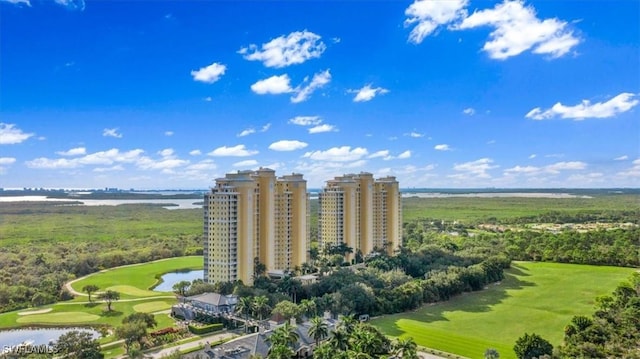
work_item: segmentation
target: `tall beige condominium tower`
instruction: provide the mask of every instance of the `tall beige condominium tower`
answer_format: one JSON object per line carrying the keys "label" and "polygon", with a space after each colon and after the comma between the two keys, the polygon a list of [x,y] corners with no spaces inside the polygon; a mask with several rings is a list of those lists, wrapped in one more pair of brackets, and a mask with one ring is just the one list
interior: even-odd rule
{"label": "tall beige condominium tower", "polygon": [[228,174],[223,178],[216,179],[216,185],[205,195],[204,218],[204,247],[205,281],[209,282],[242,280],[246,284],[252,285],[256,258],[266,266],[267,271],[280,270],[289,270],[307,261],[308,252],[309,229],[308,225],[309,203],[306,187],[306,181],[299,173],[276,178],[274,170],[264,168],[254,171],[240,171]]}
{"label": "tall beige condominium tower", "polygon": [[394,177],[386,177],[374,180],[372,173],[363,172],[359,174],[347,174],[327,181],[325,186],[319,194],[319,241],[322,247],[328,244],[335,245],[343,243],[352,248],[354,253],[347,255],[347,260],[352,260],[359,251],[364,255],[370,254],[375,249],[386,249],[391,254],[401,245],[402,227],[402,209],[398,183]]}

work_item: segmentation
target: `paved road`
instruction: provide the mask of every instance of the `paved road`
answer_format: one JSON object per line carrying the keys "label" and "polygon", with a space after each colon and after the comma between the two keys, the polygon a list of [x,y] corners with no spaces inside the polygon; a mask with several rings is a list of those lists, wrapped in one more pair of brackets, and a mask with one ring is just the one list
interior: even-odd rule
{"label": "paved road", "polygon": [[164,355],[172,354],[176,349],[182,351],[203,345],[207,342],[212,343],[224,339],[232,338],[238,335],[230,332],[223,333],[213,334],[209,336],[203,337],[199,340],[175,346],[169,348],[152,350],[144,353],[146,357],[155,358],[160,358]]}

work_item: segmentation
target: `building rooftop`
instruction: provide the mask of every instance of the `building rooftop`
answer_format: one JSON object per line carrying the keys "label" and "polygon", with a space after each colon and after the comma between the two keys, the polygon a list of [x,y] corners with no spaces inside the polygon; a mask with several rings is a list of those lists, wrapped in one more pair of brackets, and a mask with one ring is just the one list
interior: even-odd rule
{"label": "building rooftop", "polygon": [[205,293],[185,298],[189,301],[197,301],[212,305],[220,306],[225,305],[232,305],[237,304],[237,296],[233,295],[223,295],[216,293]]}
{"label": "building rooftop", "polygon": [[[274,332],[270,331],[249,334],[220,345],[214,348],[206,348],[182,357],[189,359],[199,358],[222,359],[248,359],[253,355],[258,354],[266,358],[269,352],[270,344],[268,339]],[[294,348],[294,352],[305,353],[310,352],[311,348],[315,343],[315,340],[309,335],[310,321],[296,325],[295,330],[300,338]],[[330,332],[336,328],[337,321],[333,319],[325,319]]]}

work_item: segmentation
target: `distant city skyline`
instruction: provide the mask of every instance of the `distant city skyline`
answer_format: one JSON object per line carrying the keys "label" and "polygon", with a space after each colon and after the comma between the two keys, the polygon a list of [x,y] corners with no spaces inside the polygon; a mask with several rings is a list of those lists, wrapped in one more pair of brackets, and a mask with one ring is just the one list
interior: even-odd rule
{"label": "distant city skyline", "polygon": [[328,179],[348,173],[370,172],[376,177],[395,176],[404,188],[585,188],[640,187],[640,60],[640,1],[481,1],[457,0],[292,2],[200,1],[169,2],[54,0],[0,0],[0,188],[40,188],[207,189],[226,173],[268,166],[279,174],[302,173],[312,189],[322,188]]}

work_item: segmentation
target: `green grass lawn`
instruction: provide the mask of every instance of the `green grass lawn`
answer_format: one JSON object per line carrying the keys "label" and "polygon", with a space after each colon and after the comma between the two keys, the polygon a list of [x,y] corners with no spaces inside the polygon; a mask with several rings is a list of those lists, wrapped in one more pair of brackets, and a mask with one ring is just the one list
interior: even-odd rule
{"label": "green grass lawn", "polygon": [[591,315],[594,308],[594,301],[597,296],[611,293],[619,283],[626,279],[635,269],[627,268],[532,262],[514,262],[512,268],[507,271],[505,280],[498,285],[491,285],[484,291],[462,295],[446,302],[425,306],[412,312],[386,316],[372,320],[372,324],[380,328],[389,336],[412,337],[420,345],[472,358],[482,358],[486,348],[498,349],[501,358],[516,358],[512,349],[516,340],[526,332],[535,332],[555,345],[561,344],[563,336],[563,328],[574,315]]}
{"label": "green grass lawn", "polygon": [[[96,300],[93,294],[93,302],[89,304],[87,296],[78,296],[72,301],[56,303],[37,308],[4,313],[0,314],[0,329],[34,325],[77,325],[90,326],[107,325],[113,327],[121,325],[122,319],[135,312],[154,313],[168,309],[177,302],[172,293],[152,291],[148,289],[157,283],[156,276],[181,269],[202,269],[204,259],[200,256],[174,258],[137,265],[120,267],[88,276],[75,283],[73,288],[80,290],[84,285],[94,284],[103,289],[112,289],[121,292],[121,300],[112,303],[112,310],[108,312],[106,303]],[[174,326],[174,320],[165,313],[155,314],[158,329]],[[44,314],[35,311],[52,308]]]}
{"label": "green grass lawn", "polygon": [[68,312],[60,312],[41,314],[37,314],[21,316],[15,321],[22,324],[29,323],[60,324],[81,323],[95,321],[101,318],[99,315],[82,312]]}
{"label": "green grass lawn", "polygon": [[[192,269],[197,270],[203,268],[203,256],[189,256],[187,257],[179,257],[136,265],[120,267],[93,274],[73,283],[72,287],[77,291],[81,291],[84,286],[89,284],[93,284],[97,286],[102,290],[109,289],[117,291],[121,293],[121,298],[142,297],[156,296],[167,292],[157,292],[149,290],[158,283],[157,277],[165,273],[186,269]],[[79,297],[75,300],[86,300],[86,297]]]}
{"label": "green grass lawn", "polygon": [[138,312],[150,313],[154,312],[161,311],[171,308],[172,304],[166,301],[153,301],[151,302],[147,302],[135,305],[133,309]]}
{"label": "green grass lawn", "polygon": [[[5,328],[12,328],[29,325],[49,325],[58,324],[63,325],[72,324],[89,325],[93,326],[102,325],[109,325],[115,327],[121,325],[122,319],[128,315],[138,311],[147,312],[153,312],[168,309],[173,304],[177,303],[176,299],[168,298],[163,298],[161,302],[157,299],[150,298],[137,301],[125,302],[116,302],[112,303],[112,311],[108,312],[106,304],[101,302],[85,303],[64,302],[45,306],[53,311],[41,314],[19,315],[15,312],[4,313],[0,314],[0,329]],[[174,325],[174,321],[165,313],[155,314],[158,324],[157,328],[159,329]],[[162,303],[161,307],[158,303]]]}

